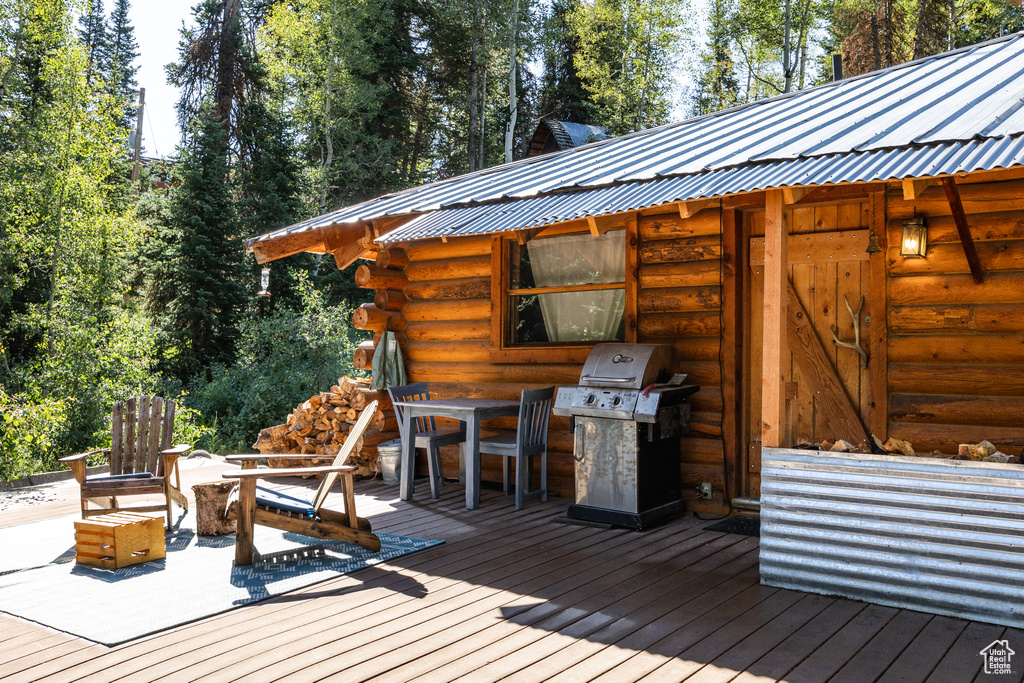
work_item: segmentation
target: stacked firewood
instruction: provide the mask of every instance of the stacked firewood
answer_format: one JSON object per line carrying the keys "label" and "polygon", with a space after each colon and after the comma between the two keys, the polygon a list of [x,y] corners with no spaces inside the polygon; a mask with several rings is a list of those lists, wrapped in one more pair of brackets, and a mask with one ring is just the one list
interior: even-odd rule
{"label": "stacked firewood", "polygon": [[355,446],[347,464],[359,466],[359,475],[371,475],[376,465],[378,444],[398,437],[398,424],[387,392],[370,390],[369,380],[346,378],[340,378],[330,391],[317,394],[300,404],[289,414],[285,423],[263,429],[253,447],[263,454],[301,454],[310,456],[309,460],[301,462],[267,459],[271,467],[311,466],[331,463],[363,409],[374,400],[378,400],[378,406],[367,430]]}

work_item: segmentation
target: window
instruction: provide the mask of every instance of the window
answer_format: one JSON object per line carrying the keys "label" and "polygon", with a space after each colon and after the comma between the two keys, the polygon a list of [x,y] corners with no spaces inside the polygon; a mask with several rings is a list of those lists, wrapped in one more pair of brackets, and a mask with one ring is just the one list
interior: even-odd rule
{"label": "window", "polygon": [[[502,288],[494,293],[501,303],[500,330],[495,329],[494,346],[500,351],[496,361],[518,359],[514,349],[545,348],[588,348],[591,344],[604,341],[621,341],[625,339],[625,283],[626,259],[625,230],[618,229],[596,236],[586,232],[534,238],[523,244],[515,240],[500,239],[501,274],[496,274]],[[503,356],[501,350],[512,352]]]}

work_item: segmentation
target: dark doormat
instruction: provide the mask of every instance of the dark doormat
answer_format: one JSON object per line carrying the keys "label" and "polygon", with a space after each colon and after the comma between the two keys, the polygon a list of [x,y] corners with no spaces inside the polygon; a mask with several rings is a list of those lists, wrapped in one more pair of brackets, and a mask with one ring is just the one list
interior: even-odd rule
{"label": "dark doormat", "polygon": [[738,515],[717,522],[708,526],[704,527],[704,530],[760,537],[760,518]]}

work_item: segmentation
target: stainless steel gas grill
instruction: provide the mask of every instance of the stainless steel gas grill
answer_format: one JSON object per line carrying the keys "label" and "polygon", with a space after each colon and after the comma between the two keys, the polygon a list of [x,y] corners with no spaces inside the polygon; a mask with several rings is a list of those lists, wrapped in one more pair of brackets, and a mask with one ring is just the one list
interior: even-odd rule
{"label": "stainless steel gas grill", "polygon": [[596,345],[585,362],[579,385],[559,387],[552,413],[573,418],[576,501],[567,511],[570,518],[641,529],[682,511],[680,472],[680,437],[688,431],[690,411],[686,399],[700,389],[696,386],[683,384],[686,375],[670,375],[673,348],[667,345],[606,343]]}

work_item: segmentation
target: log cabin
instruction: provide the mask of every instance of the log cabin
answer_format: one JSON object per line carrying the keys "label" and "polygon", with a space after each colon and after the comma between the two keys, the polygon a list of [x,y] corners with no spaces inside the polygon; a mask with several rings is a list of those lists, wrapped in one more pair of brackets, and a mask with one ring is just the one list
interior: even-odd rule
{"label": "log cabin", "polygon": [[[374,290],[374,301],[355,312],[355,326],[378,334],[356,352],[355,364],[368,368],[376,340],[389,320],[399,332],[410,381],[428,381],[434,394],[516,399],[522,389],[576,383],[592,344],[615,340],[672,344],[675,370],[702,388],[691,400],[691,425],[678,457],[685,492],[711,481],[714,499],[691,501],[692,510],[718,513],[759,497],[761,447],[892,437],[909,440],[918,452],[957,453],[958,444],[986,439],[1013,455],[1024,445],[1024,35],[1013,34],[974,46],[641,132],[538,156],[391,194],[253,238],[246,245],[261,264],[301,252],[332,253],[341,269],[364,258],[355,275],[358,286]],[[573,489],[572,441],[567,417],[551,419],[549,487],[571,497]],[[501,481],[500,461],[484,458],[484,480]],[[442,456],[449,477],[458,465],[454,448]]]}

